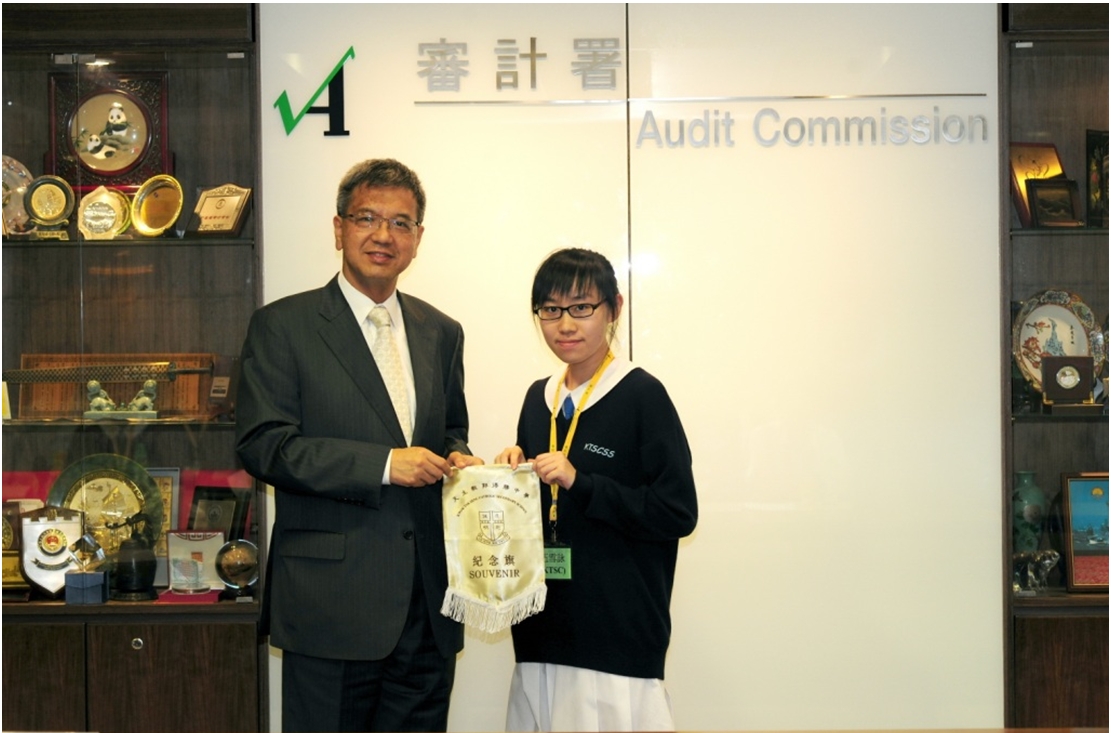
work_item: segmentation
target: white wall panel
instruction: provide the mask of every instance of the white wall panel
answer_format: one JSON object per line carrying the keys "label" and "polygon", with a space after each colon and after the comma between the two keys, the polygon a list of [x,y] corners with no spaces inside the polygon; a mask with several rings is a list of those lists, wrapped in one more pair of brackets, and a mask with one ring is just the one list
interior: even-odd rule
{"label": "white wall panel", "polygon": [[[331,233],[336,187],[350,164],[369,157],[395,157],[418,171],[428,195],[426,229],[417,258],[398,287],[427,300],[462,322],[466,335],[466,379],[473,451],[489,460],[514,441],[517,416],[528,384],[558,368],[531,320],[529,300],[533,273],[548,252],[567,246],[588,246],[623,264],[627,250],[625,79],[621,71],[616,91],[583,93],[570,67],[572,38],[624,36],[625,13],[622,5],[581,6],[572,14],[560,5],[263,5],[261,17],[264,178],[267,234],[264,268],[265,300],[324,284],[340,268]],[[451,721],[453,730],[501,730],[513,657],[508,632],[492,640],[470,634],[459,664]],[[356,56],[344,66],[347,137],[324,137],[325,116],[312,114],[288,136],[271,104],[285,90],[299,109],[353,44]],[[418,45],[441,40],[468,43],[467,73],[459,93],[430,93],[418,72]],[[538,89],[529,88],[529,66],[520,64],[521,89],[499,93],[495,85],[497,41],[515,37],[524,52],[533,36],[548,59],[538,62]],[[274,669],[272,719],[280,718]]]}
{"label": "white wall panel", "polygon": [[[475,452],[490,459],[511,437],[526,384],[555,368],[527,313],[531,275],[546,253],[563,246],[591,246],[618,263],[629,302],[622,341],[636,361],[665,381],[683,416],[693,451],[702,509],[699,529],[681,547],[667,679],[681,730],[907,727],[991,727],[1003,724],[998,399],[997,118],[994,5],[289,5],[267,4],[261,12],[265,300],[324,284],[339,268],[331,228],[336,184],[349,165],[366,157],[394,156],[419,171],[429,195],[422,251],[400,286],[458,317],[466,329],[468,394]],[[942,116],[984,116],[987,141],[861,145],[759,144],[752,127],[758,111],[773,107],[782,118],[932,115],[936,105]],[[453,700],[451,730],[500,731],[513,655],[507,633],[489,640],[469,633]],[[298,110],[353,45],[356,56],[344,65],[347,137],[325,137],[325,117],[310,114],[287,136],[273,103],[284,90]],[[570,38],[621,37],[622,64],[616,90],[585,92],[568,70]],[[458,93],[430,92],[418,75],[418,45],[443,39],[468,43],[469,75]],[[536,89],[495,90],[495,45],[507,36],[545,51]],[[660,126],[684,120],[684,146],[635,145],[649,111]],[[277,673],[272,682],[273,727],[279,727]]]}
{"label": "white wall panel", "polygon": [[[699,529],[681,550],[668,681],[683,729],[769,729],[994,726],[1002,717],[997,323],[995,27],[993,7],[636,5],[630,7],[631,125],[637,137],[649,112],[678,144],[678,121],[686,121],[684,145],[633,147],[632,166],[633,356],[667,383],[683,414],[694,452],[702,512]],[[988,141],[915,144],[760,143],[752,126],[760,110],[775,109],[781,120],[932,114],[937,105],[943,117],[981,115],[988,119]],[[692,146],[690,119],[723,120],[733,118],[732,145]]]}

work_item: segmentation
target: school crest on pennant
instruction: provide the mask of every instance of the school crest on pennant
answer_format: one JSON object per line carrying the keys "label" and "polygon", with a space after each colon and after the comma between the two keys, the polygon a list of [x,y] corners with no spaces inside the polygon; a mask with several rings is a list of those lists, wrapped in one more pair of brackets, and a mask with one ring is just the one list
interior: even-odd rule
{"label": "school crest on pennant", "polygon": [[484,544],[497,546],[503,544],[511,538],[505,531],[505,522],[504,511],[498,510],[490,510],[488,511],[480,511],[480,533],[477,539]]}

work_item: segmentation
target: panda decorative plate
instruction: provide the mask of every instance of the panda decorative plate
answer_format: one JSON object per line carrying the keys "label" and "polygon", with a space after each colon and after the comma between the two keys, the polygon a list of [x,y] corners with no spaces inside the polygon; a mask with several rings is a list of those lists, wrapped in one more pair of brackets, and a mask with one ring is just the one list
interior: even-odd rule
{"label": "panda decorative plate", "polygon": [[93,93],[79,104],[70,122],[70,136],[75,154],[82,166],[95,172],[109,175],[130,169],[140,162],[150,142],[149,116],[142,102],[124,91],[112,89]]}

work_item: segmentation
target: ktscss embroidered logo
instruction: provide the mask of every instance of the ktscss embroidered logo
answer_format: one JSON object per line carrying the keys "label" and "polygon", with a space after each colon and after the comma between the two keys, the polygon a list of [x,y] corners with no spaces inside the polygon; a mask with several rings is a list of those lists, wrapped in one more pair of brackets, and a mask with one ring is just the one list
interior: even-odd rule
{"label": "ktscss embroidered logo", "polygon": [[608,458],[613,458],[615,455],[615,451],[592,443],[588,443],[584,445],[584,450]]}

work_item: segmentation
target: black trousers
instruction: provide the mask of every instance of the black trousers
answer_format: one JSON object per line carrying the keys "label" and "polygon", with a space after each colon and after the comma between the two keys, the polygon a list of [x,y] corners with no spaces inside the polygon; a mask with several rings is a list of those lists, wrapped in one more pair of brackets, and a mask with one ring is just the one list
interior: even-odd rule
{"label": "black trousers", "polygon": [[403,732],[408,731],[446,731],[451,690],[453,685],[456,661],[455,654],[445,659],[436,647],[428,617],[428,606],[422,590],[416,590],[411,603],[407,621],[397,646],[386,658],[374,661],[333,660],[283,651],[282,678],[282,728],[284,733],[337,733],[351,731]]}

